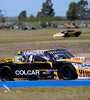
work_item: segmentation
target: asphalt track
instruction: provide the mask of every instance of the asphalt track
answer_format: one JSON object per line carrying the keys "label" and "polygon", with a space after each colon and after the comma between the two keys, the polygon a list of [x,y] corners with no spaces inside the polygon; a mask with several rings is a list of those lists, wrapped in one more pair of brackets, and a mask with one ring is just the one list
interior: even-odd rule
{"label": "asphalt track", "polygon": [[0,82],[0,88],[3,88],[5,84],[7,87],[13,88],[26,87],[61,87],[74,86],[90,86],[90,80],[68,80],[64,81],[60,80],[54,81],[56,80],[53,80],[49,81],[10,81],[4,82]]}

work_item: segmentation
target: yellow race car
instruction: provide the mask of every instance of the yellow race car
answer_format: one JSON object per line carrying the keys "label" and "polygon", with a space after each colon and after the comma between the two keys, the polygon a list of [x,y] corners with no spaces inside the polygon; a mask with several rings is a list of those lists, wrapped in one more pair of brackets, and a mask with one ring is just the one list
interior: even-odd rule
{"label": "yellow race car", "polygon": [[3,81],[19,79],[19,78],[24,79],[22,78],[30,80],[35,79],[62,79],[66,80],[77,79],[90,79],[90,63],[87,63],[83,57],[74,57],[71,53],[64,49],[58,49],[54,50],[32,50],[22,51],[18,52],[18,55],[11,59],[12,58],[8,58],[0,61],[0,79]]}
{"label": "yellow race car", "polygon": [[81,31],[68,30],[64,30],[60,32],[53,35],[53,38],[57,39],[55,38],[60,38],[73,37],[78,37],[81,33]]}
{"label": "yellow race car", "polygon": [[[35,52],[39,52],[44,51],[49,53],[52,57],[53,58],[54,58],[56,62],[63,62],[68,63],[74,66],[75,69],[77,74],[77,79],[90,79],[90,72],[89,74],[90,70],[90,63],[87,62],[85,57],[76,57],[68,51],[65,49],[58,49],[54,50],[32,50],[20,51],[19,50],[18,55],[25,55],[23,56],[31,54],[29,53],[32,52],[34,53]],[[57,78],[58,76],[58,70],[57,72]],[[88,72],[89,73],[84,73],[84,72]]]}

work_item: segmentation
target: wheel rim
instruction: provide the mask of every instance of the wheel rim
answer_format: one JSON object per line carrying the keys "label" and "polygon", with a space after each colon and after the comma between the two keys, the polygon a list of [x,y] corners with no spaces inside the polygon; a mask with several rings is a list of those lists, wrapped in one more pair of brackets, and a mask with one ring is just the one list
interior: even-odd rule
{"label": "wheel rim", "polygon": [[65,79],[71,79],[73,74],[73,71],[71,67],[69,66],[64,66],[62,70],[62,77]]}
{"label": "wheel rim", "polygon": [[2,80],[9,80],[10,78],[10,70],[7,68],[3,68],[0,73],[2,75],[0,75]]}

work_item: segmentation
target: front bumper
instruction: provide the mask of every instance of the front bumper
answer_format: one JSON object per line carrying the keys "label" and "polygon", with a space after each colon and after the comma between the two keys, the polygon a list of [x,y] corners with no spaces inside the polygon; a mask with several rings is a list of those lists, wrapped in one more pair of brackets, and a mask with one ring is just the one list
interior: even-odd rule
{"label": "front bumper", "polygon": [[86,69],[78,68],[77,67],[76,72],[78,76],[78,79],[90,79],[90,69]]}

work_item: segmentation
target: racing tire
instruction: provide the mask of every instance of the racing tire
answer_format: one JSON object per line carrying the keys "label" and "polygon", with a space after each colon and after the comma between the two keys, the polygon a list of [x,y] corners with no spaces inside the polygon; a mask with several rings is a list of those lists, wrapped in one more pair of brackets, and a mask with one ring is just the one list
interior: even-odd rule
{"label": "racing tire", "polygon": [[78,36],[82,33],[80,32],[76,32],[75,36],[78,37],[80,37]]}
{"label": "racing tire", "polygon": [[60,70],[58,75],[59,79],[69,80],[74,79],[78,78],[77,77],[75,68],[71,65],[70,64],[66,64],[62,66]]}
{"label": "racing tire", "polygon": [[70,37],[67,32],[66,34],[65,32],[65,36],[63,37]]}
{"label": "racing tire", "polygon": [[2,68],[0,70],[0,79],[3,81],[8,81],[12,80],[12,71],[10,67],[8,66],[2,66]]}

